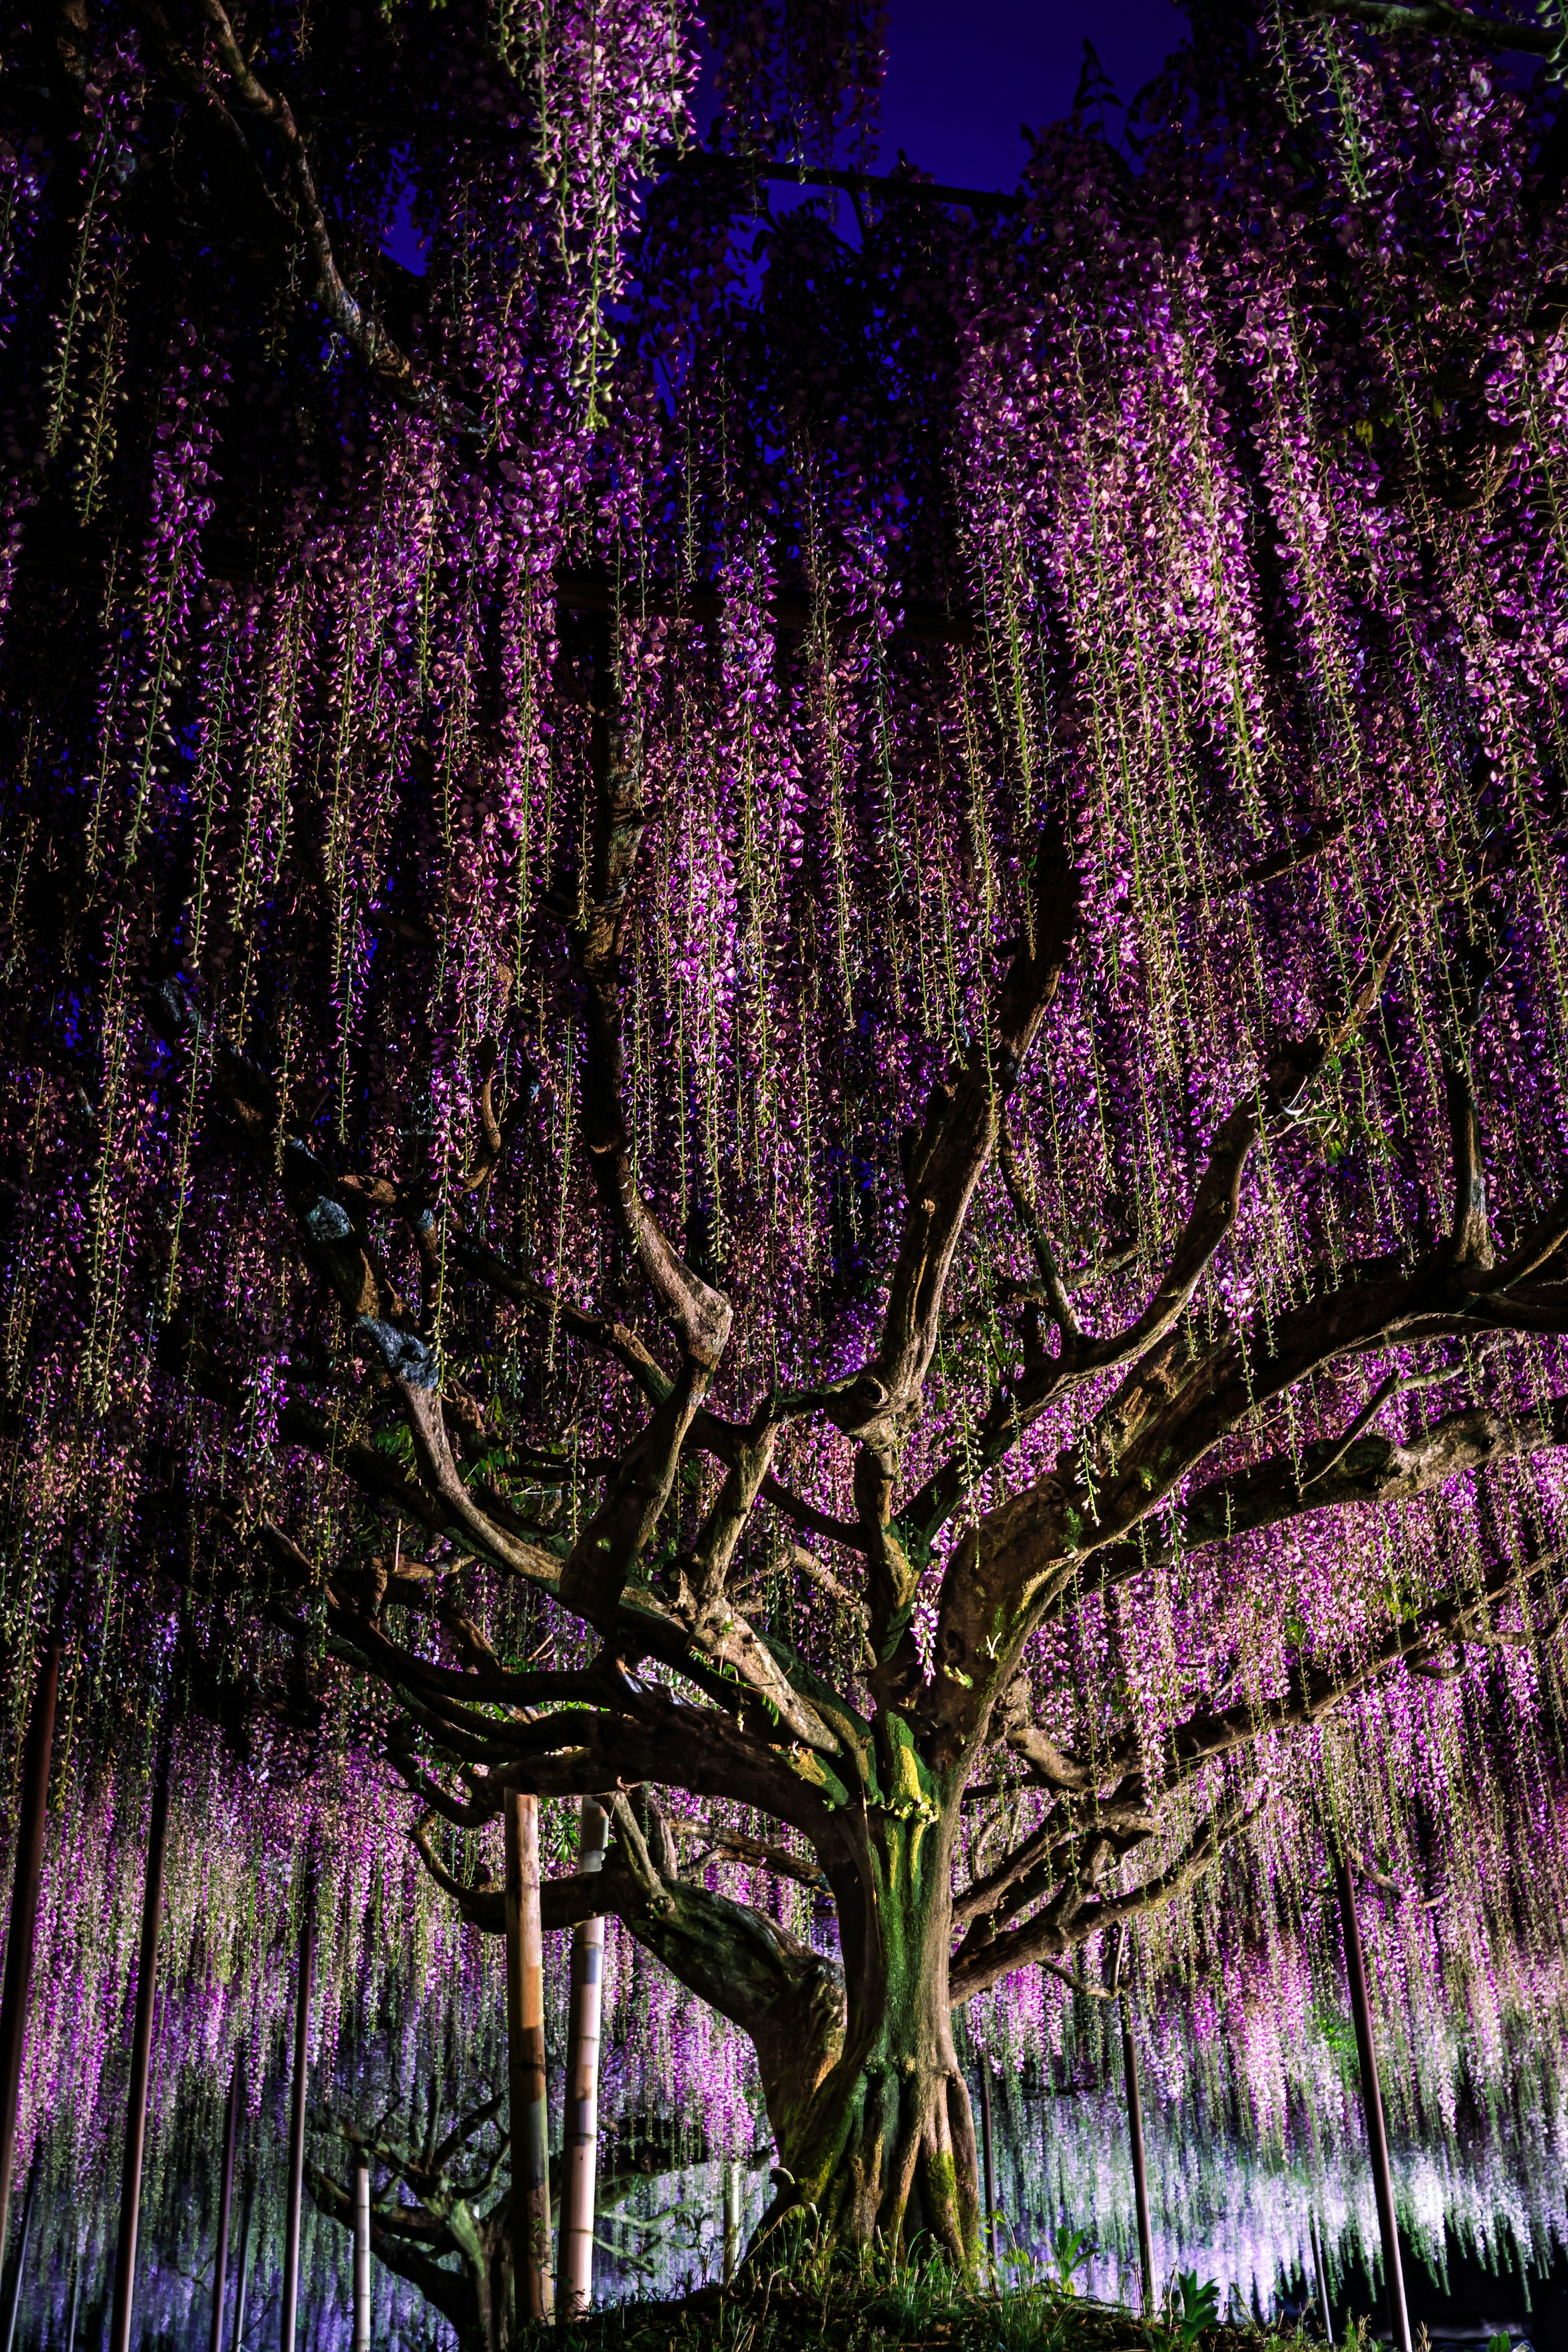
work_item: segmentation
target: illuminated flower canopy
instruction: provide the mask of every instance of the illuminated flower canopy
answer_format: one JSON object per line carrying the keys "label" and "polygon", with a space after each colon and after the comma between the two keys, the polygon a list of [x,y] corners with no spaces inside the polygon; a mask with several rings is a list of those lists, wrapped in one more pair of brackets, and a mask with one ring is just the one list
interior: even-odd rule
{"label": "illuminated flower canopy", "polygon": [[[1556,1906],[1563,1286],[1564,423],[1562,177],[1547,115],[1465,52],[1278,11],[1200,26],[1113,148],[1092,106],[1039,135],[1016,196],[963,205],[900,171],[776,208],[779,161],[868,148],[881,36],[858,9],[720,11],[716,138],[691,144],[695,26],[675,5],[305,12],[204,0],[178,18],[127,4],[30,33],[7,89],[4,726],[8,1632],[68,1626],[82,1753],[165,1705],[276,1779],[391,1763],[438,1821],[482,1832],[508,1786],[614,1794],[615,1842],[604,1878],[546,1888],[551,1925],[601,1908],[754,2039],[784,2183],[851,2238],[921,2223],[961,2251],[976,2231],[972,2127],[948,2014],[1041,1965],[1092,1997],[1117,1928],[1260,1937],[1293,1921],[1332,1843],[1449,1902],[1454,1969],[1479,1982],[1487,1934],[1532,1936]],[[836,1938],[784,1925],[777,1877],[832,1904]],[[400,206],[424,246],[419,278],[383,249]]]}

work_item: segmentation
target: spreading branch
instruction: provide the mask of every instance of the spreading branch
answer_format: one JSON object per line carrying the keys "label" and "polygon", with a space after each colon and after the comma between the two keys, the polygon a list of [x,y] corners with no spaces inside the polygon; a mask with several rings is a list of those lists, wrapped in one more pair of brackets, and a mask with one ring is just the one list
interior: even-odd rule
{"label": "spreading branch", "polygon": [[874,1361],[835,1391],[829,1408],[841,1429],[878,1448],[892,1444],[910,1425],[938,1339],[947,1279],[973,1193],[995,1145],[999,1119],[1048,1005],[1057,992],[1076,936],[1081,893],[1079,881],[1059,828],[1047,827],[1037,848],[1028,936],[1016,950],[987,1030],[956,1076],[931,1089],[921,1129],[908,1131],[903,1143],[907,1210]]}
{"label": "spreading branch", "polygon": [[[292,220],[309,268],[309,294],[373,378],[398,404],[449,430],[473,432],[474,421],[452,404],[443,388],[418,372],[373,313],[351,293],[338,268],[307,144],[285,95],[267,90],[248,63],[222,0],[199,0],[202,12],[237,104],[274,138],[281,157],[281,185],[277,199]],[[233,117],[208,87],[208,99],[232,124]],[[251,152],[235,124],[235,136]],[[266,184],[266,170],[256,165]]]}
{"label": "spreading branch", "polygon": [[1313,13],[1362,23],[1391,38],[1455,37],[1494,50],[1514,50],[1531,55],[1552,57],[1560,37],[1542,26],[1516,19],[1482,16],[1449,5],[1449,0],[1311,0]]}

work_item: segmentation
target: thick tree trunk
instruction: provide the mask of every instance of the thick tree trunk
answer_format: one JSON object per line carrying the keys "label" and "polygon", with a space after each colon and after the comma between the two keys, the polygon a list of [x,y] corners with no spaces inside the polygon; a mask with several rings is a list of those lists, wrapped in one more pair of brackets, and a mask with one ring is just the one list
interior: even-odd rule
{"label": "thick tree trunk", "polygon": [[904,1814],[870,1809],[857,1822],[855,1862],[834,1877],[844,1964],[811,1949],[764,1913],[669,1875],[652,1886],[613,1858],[601,1877],[544,1883],[547,1927],[560,1928],[601,1909],[617,1913],[632,1935],[690,1990],[743,2029],[753,2041],[778,2155],[777,2196],[762,2231],[792,2205],[815,2205],[819,2231],[848,2248],[928,2234],[967,2268],[977,2259],[980,2208],[974,2123],[952,2036],[949,1994],[952,1823],[913,1803]]}
{"label": "thick tree trunk", "polygon": [[486,2234],[486,2265],[480,2294],[482,2322],[486,2352],[502,2352],[514,2339],[515,2289],[514,2281],[514,2253],[509,2214],[497,2215],[496,2227]]}
{"label": "thick tree trunk", "polygon": [[814,2204],[825,2231],[849,2248],[881,2240],[907,2245],[926,2233],[965,2266],[977,2257],[980,2217],[976,2141],[969,2095],[952,2040],[948,1978],[951,1935],[950,1835],[946,1822],[875,1811],[867,1816],[870,1900],[850,1908],[846,1951],[847,2029],[841,2055],[814,2085],[769,2084],[769,2110],[787,2180],[779,2202]]}

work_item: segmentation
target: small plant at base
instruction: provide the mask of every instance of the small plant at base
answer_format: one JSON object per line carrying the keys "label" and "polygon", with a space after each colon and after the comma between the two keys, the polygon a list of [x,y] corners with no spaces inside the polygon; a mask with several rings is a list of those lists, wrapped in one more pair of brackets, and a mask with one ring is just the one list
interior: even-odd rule
{"label": "small plant at base", "polygon": [[1088,2231],[1063,2224],[1056,2230],[1052,2251],[1052,2257],[1061,2292],[1069,2295],[1076,2294],[1075,2273],[1088,2263],[1093,2251]]}
{"label": "small plant at base", "polygon": [[917,2240],[907,2251],[878,2245],[865,2268],[868,2284],[875,2286],[878,2310],[896,2324],[901,2334],[915,2329],[927,2320],[933,2309],[951,2297],[955,2288],[951,2270],[942,2248],[933,2240]]}
{"label": "small plant at base", "polygon": [[1511,2338],[1508,2331],[1505,2329],[1497,2331],[1490,2336],[1487,2342],[1486,2352],[1511,2352]]}
{"label": "small plant at base", "polygon": [[1204,2333],[1219,2324],[1219,2287],[1214,2281],[1199,2282],[1196,2271],[1176,2273],[1166,2341],[1173,2347],[1180,2347],[1180,2352],[1190,2352]]}

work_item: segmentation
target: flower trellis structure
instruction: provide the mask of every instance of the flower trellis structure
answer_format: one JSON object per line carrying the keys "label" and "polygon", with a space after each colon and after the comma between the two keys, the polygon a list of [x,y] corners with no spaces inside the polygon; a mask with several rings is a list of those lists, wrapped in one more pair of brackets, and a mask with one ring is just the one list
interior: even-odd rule
{"label": "flower trellis structure", "polygon": [[[1558,1799],[1563,1179],[1563,246],[1549,87],[1523,100],[1465,55],[1282,14],[1199,26],[1139,108],[1134,173],[1089,106],[1035,138],[1016,201],[982,211],[936,200],[907,169],[855,191],[857,242],[824,202],[769,212],[756,145],[864,125],[878,36],[855,9],[730,22],[717,141],[685,152],[693,27],[673,6],[307,13],[204,0],[184,13],[115,5],[30,21],[7,79],[5,1150],[11,1637],[59,1611],[93,1662],[83,1738],[161,1685],[244,1747],[274,1717],[298,1769],[322,1743],[391,1758],[429,1811],[461,1832],[496,1820],[507,1787],[611,1799],[616,1842],[602,1876],[549,1882],[550,1925],[603,1909],[754,2039],[779,2154],[778,2191],[850,2240],[925,2227],[962,2255],[977,2230],[973,2134],[950,2011],[1036,1963],[1089,1988],[1098,1937],[1183,1895],[1229,1845],[1327,1815],[1344,1842],[1390,1784],[1411,1856],[1462,1875],[1448,1821],[1500,1775],[1521,1837]],[[746,1811],[706,1843],[831,1896],[836,1957],[686,1867],[665,1790]],[[403,199],[428,254],[417,278],[381,251]],[[485,1926],[501,1908],[421,1836],[432,1864]]]}

